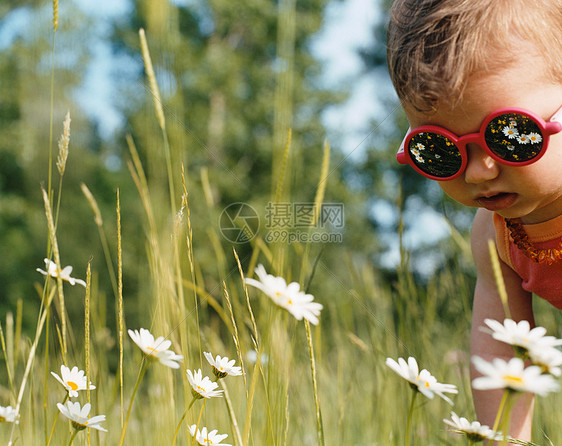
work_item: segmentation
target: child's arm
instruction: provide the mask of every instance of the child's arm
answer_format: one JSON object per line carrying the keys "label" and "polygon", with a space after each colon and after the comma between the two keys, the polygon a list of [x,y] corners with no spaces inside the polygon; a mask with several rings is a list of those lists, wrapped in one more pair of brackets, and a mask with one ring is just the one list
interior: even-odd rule
{"label": "child's arm", "polygon": [[[471,337],[471,355],[479,356],[488,361],[495,357],[500,357],[506,360],[514,356],[512,346],[494,340],[490,334],[481,331],[481,327],[485,326],[484,321],[488,317],[502,322],[506,316],[498,292],[491,264],[488,245],[488,239],[495,240],[495,231],[492,217],[493,213],[483,209],[479,209],[474,220],[471,238],[471,245],[477,273],[477,280],[474,298]],[[514,321],[528,320],[532,327],[534,323],[531,295],[521,287],[521,279],[513,270],[500,260],[501,268],[507,292],[511,317]],[[510,436],[527,441],[531,441],[531,430],[533,407],[533,398],[528,394],[523,394],[512,411]],[[473,397],[478,420],[483,424],[493,426],[500,400],[504,390],[490,391],[473,390]],[[479,375],[471,364],[471,372],[472,380]]]}

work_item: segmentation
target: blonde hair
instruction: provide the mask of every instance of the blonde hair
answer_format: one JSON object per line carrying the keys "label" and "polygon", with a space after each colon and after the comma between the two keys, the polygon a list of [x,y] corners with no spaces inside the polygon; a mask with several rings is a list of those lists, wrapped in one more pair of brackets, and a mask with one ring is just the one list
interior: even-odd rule
{"label": "blonde hair", "polygon": [[[414,107],[417,111],[428,112],[434,110],[438,101],[444,99],[453,102],[461,98],[468,77],[479,71],[493,71],[515,61],[514,48],[530,43],[536,56],[542,56],[550,70],[545,76],[556,82],[562,81],[562,0],[396,0],[392,6],[387,36],[387,53],[389,72],[398,95],[403,104]],[[533,63],[525,60],[516,63]]]}

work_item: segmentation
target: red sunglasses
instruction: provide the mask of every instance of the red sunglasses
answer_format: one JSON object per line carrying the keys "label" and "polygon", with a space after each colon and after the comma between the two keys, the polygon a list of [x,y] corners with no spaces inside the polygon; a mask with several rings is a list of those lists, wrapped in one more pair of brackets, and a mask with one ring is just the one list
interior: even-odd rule
{"label": "red sunglasses", "polygon": [[507,108],[498,110],[487,116],[480,128],[479,132],[458,136],[443,127],[432,125],[425,125],[408,131],[397,154],[397,159],[400,164],[408,164],[425,177],[440,181],[453,179],[463,173],[468,161],[466,145],[472,143],[478,144],[494,159],[503,164],[514,166],[524,166],[535,162],[543,156],[547,149],[550,135],[562,132],[562,106],[551,118],[549,122],[545,122],[542,118],[527,110],[518,108]]}

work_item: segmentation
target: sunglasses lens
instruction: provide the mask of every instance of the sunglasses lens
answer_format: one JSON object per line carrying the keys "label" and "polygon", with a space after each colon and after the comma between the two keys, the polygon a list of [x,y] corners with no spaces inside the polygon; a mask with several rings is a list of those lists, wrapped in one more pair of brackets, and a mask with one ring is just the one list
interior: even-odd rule
{"label": "sunglasses lens", "polygon": [[485,139],[486,143],[492,152],[502,159],[515,163],[528,161],[536,157],[541,151],[543,147],[543,135],[539,126],[531,117],[518,113],[508,113],[496,117],[490,121],[485,130]]}
{"label": "sunglasses lens", "polygon": [[461,153],[455,144],[448,138],[440,134],[429,132],[422,132],[414,135],[410,140],[408,146],[409,152],[414,163],[420,170],[429,175],[434,177],[445,178],[451,177],[460,170],[462,163]]}

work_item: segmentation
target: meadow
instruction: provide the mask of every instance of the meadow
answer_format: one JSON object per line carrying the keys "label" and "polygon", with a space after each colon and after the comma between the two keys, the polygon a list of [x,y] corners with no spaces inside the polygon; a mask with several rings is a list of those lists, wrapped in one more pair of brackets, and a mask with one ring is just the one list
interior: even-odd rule
{"label": "meadow", "polygon": [[[308,227],[300,231],[310,236],[290,241],[250,232],[248,242],[225,242],[224,228],[217,224],[223,209],[217,202],[205,166],[195,173],[173,160],[167,120],[143,30],[138,35],[151,97],[154,104],[153,118],[166,166],[166,177],[157,184],[147,176],[148,160],[139,154],[133,134],[126,141],[127,166],[138,195],[138,202],[122,204],[119,190],[115,190],[113,213],[103,215],[89,186],[82,184],[83,200],[91,212],[91,231],[97,231],[107,270],[97,272],[89,262],[67,269],[61,225],[76,217],[68,207],[61,206],[67,157],[73,157],[71,122],[53,124],[63,129],[58,144],[51,144],[47,180],[38,196],[44,209],[45,255],[53,264],[38,259],[34,301],[21,301],[2,319],[0,336],[4,369],[0,375],[0,405],[16,408],[18,423],[0,423],[0,443],[23,445],[153,445],[197,445],[189,426],[229,435],[206,444],[257,445],[467,445],[468,439],[454,432],[442,421],[452,413],[475,420],[471,396],[469,339],[473,285],[469,240],[456,232],[449,241],[456,260],[422,281],[412,270],[406,249],[392,279],[336,244],[338,269],[323,259],[321,242],[312,241],[323,206],[329,201],[325,193],[331,170],[329,144],[318,144],[319,169],[307,173],[318,179]],[[453,407],[441,398],[418,397],[411,407],[412,388],[386,365],[387,358],[411,357],[440,381],[457,386]],[[559,392],[537,398],[533,442],[543,445],[562,445]],[[257,279],[258,264],[275,277],[299,284],[301,294],[291,285],[295,296],[311,295],[322,308],[299,305],[278,300],[246,280]],[[291,151],[291,132],[286,128],[283,161],[276,169],[269,199],[252,203],[257,209],[284,202],[291,192],[286,163]],[[69,401],[92,404],[89,416],[106,415],[99,425],[104,429],[87,428],[86,418],[71,424],[56,405]],[[536,300],[536,321],[553,336],[562,337],[562,317],[545,303]],[[84,370],[84,381],[96,387],[80,389],[76,397],[50,373],[62,374],[61,365]],[[204,352],[234,360],[242,374],[217,378]],[[142,217],[142,233],[131,234],[120,224],[133,205]],[[129,264],[129,236],[146,251],[142,265]],[[138,270],[136,287],[144,291],[124,299],[129,284],[123,282],[124,270]],[[199,383],[199,396],[186,371],[199,370],[218,386]],[[158,340],[148,346],[128,333],[145,328]],[[23,327],[23,313],[36,312],[36,326]],[[101,294],[99,280],[111,280],[112,295]],[[223,391],[216,396],[206,398],[211,390]],[[295,228],[281,227],[288,235]]]}

